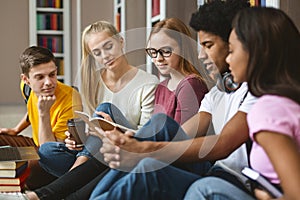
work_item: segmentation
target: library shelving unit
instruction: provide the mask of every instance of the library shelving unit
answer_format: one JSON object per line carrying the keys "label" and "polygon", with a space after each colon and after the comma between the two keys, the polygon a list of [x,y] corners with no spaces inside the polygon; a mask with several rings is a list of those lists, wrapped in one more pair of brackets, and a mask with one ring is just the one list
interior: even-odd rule
{"label": "library shelving unit", "polygon": [[[148,39],[149,36],[151,31],[151,26],[152,28],[155,24],[156,23],[166,18],[166,0],[147,0],[146,4],[147,10],[146,18],[147,34],[146,38]],[[146,61],[146,71],[150,73],[158,75],[158,72],[156,68],[152,62],[151,63],[151,59],[148,55]]]}
{"label": "library shelving unit", "polygon": [[125,24],[125,6],[126,0],[114,0],[114,22],[115,26],[119,32],[124,32],[125,30],[126,25]]}
{"label": "library shelving unit", "polygon": [[250,0],[251,7],[252,6],[256,6],[269,7],[280,8],[280,0]]}
{"label": "library shelving unit", "polygon": [[29,24],[30,36],[29,40],[31,45],[43,46],[50,49],[53,52],[57,62],[56,64],[58,68],[58,79],[66,84],[71,85],[71,49],[70,44],[71,40],[70,33],[70,4],[69,0],[29,0]]}

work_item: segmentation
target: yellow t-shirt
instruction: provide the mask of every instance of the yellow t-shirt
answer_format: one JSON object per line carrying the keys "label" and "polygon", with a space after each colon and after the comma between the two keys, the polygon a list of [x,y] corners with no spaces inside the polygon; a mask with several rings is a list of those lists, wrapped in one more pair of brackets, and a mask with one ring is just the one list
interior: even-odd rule
{"label": "yellow t-shirt", "polygon": [[[74,112],[76,110],[82,111],[82,104],[80,94],[76,90],[71,87],[64,84],[58,81],[57,87],[55,91],[56,100],[52,106],[50,110],[50,119],[51,123],[52,131],[57,139],[64,140],[66,137],[64,132],[68,130],[67,124],[67,120],[75,117]],[[28,117],[32,127],[32,136],[34,141],[37,146],[39,146],[38,138],[39,124],[38,102],[38,98],[35,93],[31,91],[27,104]]]}

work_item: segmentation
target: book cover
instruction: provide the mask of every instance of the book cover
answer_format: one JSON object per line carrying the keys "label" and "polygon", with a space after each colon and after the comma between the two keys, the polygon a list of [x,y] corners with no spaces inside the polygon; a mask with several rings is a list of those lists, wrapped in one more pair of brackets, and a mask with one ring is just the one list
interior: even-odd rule
{"label": "book cover", "polygon": [[22,185],[29,176],[30,174],[30,168],[27,167],[24,171],[25,172],[21,173],[19,177],[13,178],[0,178],[0,186],[4,186],[17,185]]}
{"label": "book cover", "polygon": [[0,164],[0,169],[16,169],[23,165],[27,163],[27,161],[1,161]]}
{"label": "book cover", "polygon": [[258,187],[261,187],[271,195],[272,195],[272,197],[278,198],[282,196],[283,195],[280,191],[258,172],[248,167],[246,167],[242,170],[242,174],[244,175],[254,182],[255,185],[258,185]]}
{"label": "book cover", "polygon": [[34,146],[20,147],[14,147],[6,146],[0,148],[0,161],[21,161],[36,160],[40,159],[40,158],[35,147]]}
{"label": "book cover", "polygon": [[0,172],[0,177],[5,178],[15,178],[19,176],[25,171],[28,166],[28,162],[26,162],[26,164],[20,166],[19,168],[15,169],[1,169]]}
{"label": "book cover", "polygon": [[[93,129],[95,132],[95,127],[101,128],[102,130],[107,131],[112,130],[115,128],[117,128],[122,132],[130,131],[134,133],[135,135],[136,131],[137,130],[134,130],[107,120],[103,118],[97,117],[90,117],[87,113],[79,111],[75,111],[75,112],[79,118],[80,117],[85,123],[87,123],[89,127]],[[103,138],[101,137],[103,136],[99,135],[100,138]]]}

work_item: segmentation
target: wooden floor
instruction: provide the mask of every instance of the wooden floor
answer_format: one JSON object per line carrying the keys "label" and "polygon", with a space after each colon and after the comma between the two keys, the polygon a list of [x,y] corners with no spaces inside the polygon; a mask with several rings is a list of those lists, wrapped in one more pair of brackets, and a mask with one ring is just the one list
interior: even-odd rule
{"label": "wooden floor", "polygon": [[[25,105],[0,105],[0,127],[3,128],[10,128],[15,127],[18,123],[23,117],[26,112],[26,108]],[[32,137],[31,136],[31,131],[32,131],[31,127],[28,127],[20,134],[28,136]]]}

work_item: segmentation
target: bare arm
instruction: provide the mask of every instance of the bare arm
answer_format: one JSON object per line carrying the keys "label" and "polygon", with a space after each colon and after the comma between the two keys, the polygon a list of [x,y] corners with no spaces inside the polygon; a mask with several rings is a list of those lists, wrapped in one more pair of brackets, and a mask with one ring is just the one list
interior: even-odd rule
{"label": "bare arm", "polygon": [[[148,156],[167,162],[172,162],[177,160],[183,162],[190,162],[202,160],[216,160],[225,158],[241,145],[248,139],[248,127],[246,119],[246,113],[238,111],[233,117],[224,127],[220,135],[215,135],[200,137],[194,139],[175,142],[152,142],[150,141],[140,142],[129,136],[114,131],[106,132],[106,136],[118,147],[113,150],[120,152],[120,156],[113,154],[103,154],[108,162],[112,161],[111,167],[116,167],[126,165],[131,165],[144,157]],[[112,148],[113,147],[108,147],[107,149]],[[132,154],[134,152],[134,157]]]}
{"label": "bare arm", "polygon": [[39,96],[38,102],[39,114],[39,144],[41,145],[45,143],[46,142],[52,141],[56,141],[56,139],[52,131],[52,128],[50,120],[50,109],[51,107],[54,103],[56,99],[56,97],[54,96],[49,96],[47,97],[43,96]]}
{"label": "bare arm", "polygon": [[[238,111],[227,123],[224,127],[219,135],[214,135],[202,137],[195,138],[194,140],[190,140],[178,142],[164,143],[163,147],[168,149],[168,155],[157,153],[153,150],[152,153],[153,157],[162,160],[166,160],[170,157],[176,157],[180,156],[178,161],[189,162],[203,160],[217,160],[225,158],[228,156],[245,142],[246,142],[249,136],[248,133],[248,127],[246,119],[247,114],[243,112]],[[179,155],[175,152],[183,152]]]}
{"label": "bare arm", "polygon": [[191,137],[198,137],[206,135],[206,134],[212,118],[210,113],[204,112],[199,112],[196,114],[188,120],[181,126],[185,133]]}
{"label": "bare arm", "polygon": [[23,131],[25,129],[30,125],[30,121],[29,123],[27,120],[28,113],[26,113],[19,123],[13,128],[0,128],[0,134],[16,135]]}
{"label": "bare arm", "polygon": [[300,154],[298,148],[294,139],[286,135],[272,132],[260,132],[255,134],[255,140],[260,144],[267,154],[277,173],[279,177],[282,187],[284,191],[284,195],[282,199],[299,199],[300,174]]}

